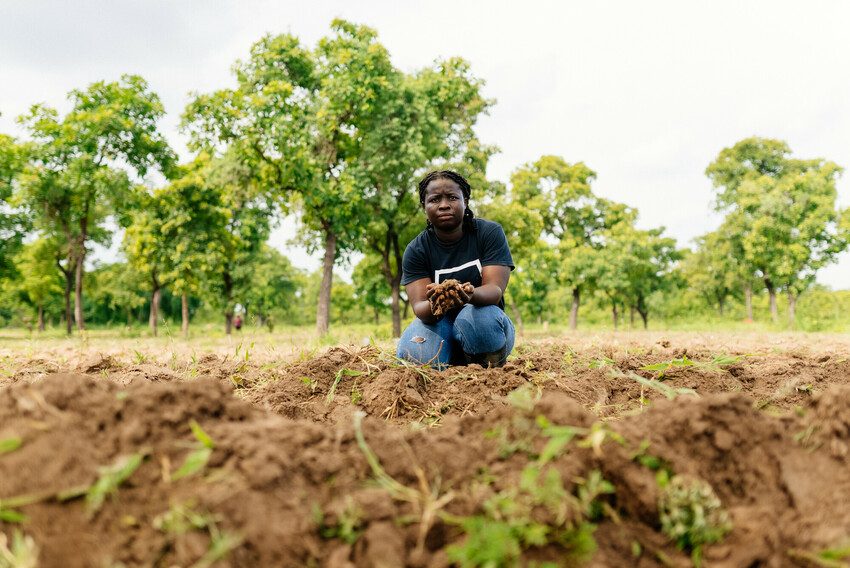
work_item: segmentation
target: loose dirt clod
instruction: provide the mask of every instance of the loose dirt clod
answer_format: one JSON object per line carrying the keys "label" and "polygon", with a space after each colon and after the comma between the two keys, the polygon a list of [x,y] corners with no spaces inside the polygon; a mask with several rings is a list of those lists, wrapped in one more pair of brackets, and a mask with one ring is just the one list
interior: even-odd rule
{"label": "loose dirt clod", "polygon": [[441,316],[450,311],[464,304],[460,294],[472,294],[474,290],[474,286],[470,283],[462,283],[455,279],[448,279],[435,285],[430,300],[432,313],[436,316]]}

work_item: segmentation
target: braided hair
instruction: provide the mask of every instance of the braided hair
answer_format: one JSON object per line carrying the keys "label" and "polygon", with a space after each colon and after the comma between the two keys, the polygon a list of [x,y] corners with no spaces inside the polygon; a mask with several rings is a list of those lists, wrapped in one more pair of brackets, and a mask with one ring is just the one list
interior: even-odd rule
{"label": "braided hair", "polygon": [[[425,204],[426,189],[430,182],[439,179],[447,179],[456,183],[461,190],[466,206],[463,218],[463,232],[474,232],[476,228],[474,220],[474,214],[468,205],[471,194],[471,186],[465,178],[456,172],[449,170],[437,170],[429,173],[419,182],[418,187],[420,204],[423,208]],[[426,220],[426,230],[433,230],[433,224]]]}

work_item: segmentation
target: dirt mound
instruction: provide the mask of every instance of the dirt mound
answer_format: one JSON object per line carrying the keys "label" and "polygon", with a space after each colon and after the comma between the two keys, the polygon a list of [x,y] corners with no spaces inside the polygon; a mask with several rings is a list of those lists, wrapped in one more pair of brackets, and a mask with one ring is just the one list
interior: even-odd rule
{"label": "dirt mound", "polygon": [[353,412],[360,410],[369,415],[397,422],[417,422],[427,425],[435,425],[446,415],[465,415],[469,413],[480,413],[505,404],[504,396],[529,381],[517,367],[501,369],[485,369],[477,365],[453,368],[440,372],[399,362],[372,347],[358,349],[333,348],[324,356],[281,367],[274,379],[265,381],[242,392],[246,400],[290,418],[302,418],[322,422],[349,422]]}
{"label": "dirt mound", "polygon": [[813,406],[805,420],[806,428],[800,435],[801,440],[808,445],[826,446],[835,458],[847,459],[850,454],[850,386],[838,386],[816,396]]}
{"label": "dirt mound", "polygon": [[[289,419],[239,400],[227,384],[217,379],[119,383],[88,377],[57,374],[37,383],[12,385],[0,396],[0,437],[8,451],[0,455],[0,530],[11,536],[19,528],[34,539],[43,566],[141,565],[162,566],[218,563],[233,566],[412,566],[483,565],[489,557],[504,563],[555,562],[561,565],[689,565],[689,559],[666,534],[659,505],[666,479],[677,477],[705,481],[731,517],[732,531],[720,542],[699,547],[708,566],[785,565],[837,543],[850,532],[850,511],[833,505],[850,501],[850,471],[824,447],[807,448],[794,439],[807,425],[835,419],[847,389],[824,393],[808,418],[775,417],[755,409],[751,399],[737,392],[654,402],[638,414],[605,423],[566,393],[539,389],[511,370],[466,369],[427,382],[415,369],[375,369],[356,406],[370,411],[361,428],[353,411],[331,423]],[[474,411],[449,413],[435,428],[413,430],[379,419],[387,402],[399,398],[399,417],[428,404],[433,391],[445,396],[492,396]]]}

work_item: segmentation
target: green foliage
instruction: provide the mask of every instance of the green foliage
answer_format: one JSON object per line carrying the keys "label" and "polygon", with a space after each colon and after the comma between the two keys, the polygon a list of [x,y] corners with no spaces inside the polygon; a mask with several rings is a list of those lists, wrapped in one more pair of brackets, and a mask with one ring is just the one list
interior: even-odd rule
{"label": "green foliage", "polygon": [[12,452],[20,448],[23,442],[23,440],[19,437],[12,437],[8,438],[0,439],[0,455]]}
{"label": "green foliage", "polygon": [[187,455],[182,465],[171,475],[171,479],[174,481],[197,474],[205,468],[212,454],[214,447],[214,442],[195,420],[190,420],[190,427],[194,436],[197,441],[196,448]]}
{"label": "green foliage", "polygon": [[194,564],[191,568],[210,567],[220,560],[226,558],[229,553],[240,545],[243,540],[241,536],[225,531],[221,531],[216,524],[216,517],[209,513],[195,511],[193,503],[189,503],[174,505],[167,511],[153,519],[153,527],[172,538],[194,530],[204,530],[209,534],[210,540],[209,547],[203,556]]}
{"label": "green foliage", "polygon": [[112,465],[99,468],[99,478],[86,490],[86,503],[89,516],[93,516],[102,506],[107,496],[116,494],[118,489],[136,470],[141,464],[145,456],[142,452],[121,457]]}
{"label": "green foliage", "polygon": [[673,476],[666,485],[662,487],[659,499],[659,513],[662,532],[675,541],[678,547],[692,552],[694,560],[698,564],[702,545],[720,541],[732,528],[730,519],[710,485],[702,480],[680,476]]}
{"label": "green foliage", "polygon": [[337,538],[350,545],[355,543],[359,538],[363,531],[363,512],[353,500],[349,496],[346,500],[345,506],[337,516],[336,522],[328,525],[321,510],[318,506],[313,509],[313,519],[319,529],[319,533],[323,538],[330,539]]}
{"label": "green foliage", "polygon": [[37,568],[38,564],[39,548],[31,537],[15,529],[10,544],[6,535],[0,532],[0,568]]}
{"label": "green foliage", "polygon": [[790,158],[791,148],[783,141],[751,137],[723,150],[705,171],[717,189],[716,209],[727,213],[723,231],[735,251],[740,252],[741,271],[745,279],[760,278],[771,296],[771,316],[776,319],[775,294],[777,290],[786,290],[792,299],[811,286],[819,269],[832,262],[850,244],[850,233],[845,223],[847,212],[837,209],[836,180],[843,170],[835,164],[822,159],[806,160]]}
{"label": "green foliage", "polygon": [[613,492],[613,487],[602,479],[598,472],[593,472],[589,479],[579,482],[577,498],[567,492],[557,469],[533,463],[522,470],[518,487],[500,492],[484,503],[484,514],[461,519],[460,524],[467,536],[463,544],[448,547],[449,559],[465,567],[514,566],[521,557],[523,550],[555,544],[564,549],[565,554],[578,561],[587,559],[595,551],[596,545],[593,537],[594,525],[588,521],[600,514],[595,500],[599,494]]}
{"label": "green foliage", "polygon": [[326,402],[329,403],[333,402],[336,389],[344,376],[352,377],[362,376],[364,372],[341,367],[337,372],[326,397]]}
{"label": "green foliage", "polygon": [[[33,141],[26,165],[18,179],[17,201],[33,215],[35,228],[44,236],[62,239],[69,270],[75,265],[81,272],[89,240],[105,244],[110,234],[105,221],[112,215],[123,223],[133,206],[131,173],[143,178],[154,167],[168,175],[171,171],[175,157],[164,138],[157,130],[157,122],[164,113],[163,105],[141,77],[125,74],[118,82],[95,82],[85,90],[73,90],[69,95],[71,109],[61,120],[56,110],[42,105],[34,105],[28,114],[19,118]],[[81,280],[76,293],[82,295]],[[80,320],[83,306],[78,306]]]}

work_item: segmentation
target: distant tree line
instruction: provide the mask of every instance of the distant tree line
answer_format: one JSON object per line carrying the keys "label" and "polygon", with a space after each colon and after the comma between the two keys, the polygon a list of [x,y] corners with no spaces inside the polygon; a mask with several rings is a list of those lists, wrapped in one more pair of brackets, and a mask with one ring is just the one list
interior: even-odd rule
{"label": "distant tree line", "polygon": [[[410,74],[396,69],[373,29],[336,19],[330,34],[308,49],[293,35],[263,36],[234,67],[235,87],[191,96],[181,121],[195,157],[182,165],[157,127],[165,108],[143,78],[129,75],[68,93],[71,109],[64,115],[39,103],[18,119],[27,136],[21,140],[0,133],[0,321],[43,329],[47,320],[61,320],[68,334],[92,320],[98,323],[136,322],[145,317],[154,335],[164,316],[181,319],[184,335],[196,310],[218,310],[229,334],[237,303],[259,324],[305,323],[311,309],[318,332],[325,333],[331,321],[391,319],[394,337],[410,312],[400,283],[403,248],[423,227],[415,185],[424,172],[438,167],[458,170],[472,182],[475,213],[503,224],[517,264],[505,301],[517,324],[563,316],[576,329],[581,309],[608,310],[615,328],[627,314],[632,324],[637,314],[645,327],[652,313],[688,301],[715,307],[722,317],[732,303],[742,301],[751,320],[754,294],[767,293],[772,319],[778,319],[777,294],[785,293],[791,322],[801,293],[812,287],[817,271],[849,246],[850,212],[838,209],[835,183],[842,169],[830,161],[797,159],[783,141],[751,137],[723,150],[705,171],[716,189],[715,209],[726,216],[720,228],[697,239],[693,249],[682,248],[660,228],[638,229],[638,210],[593,194],[594,173],[586,164],[548,155],[516,169],[507,185],[485,179],[487,163],[498,148],[480,142],[473,127],[494,103],[481,95],[482,84],[464,60],[452,57]],[[307,275],[266,243],[272,227],[289,213],[299,220],[298,241],[324,258],[320,272]],[[110,245],[118,228],[123,229],[123,262],[87,270],[93,244]],[[364,255],[353,271],[353,285],[334,283],[334,268],[357,252]]]}

